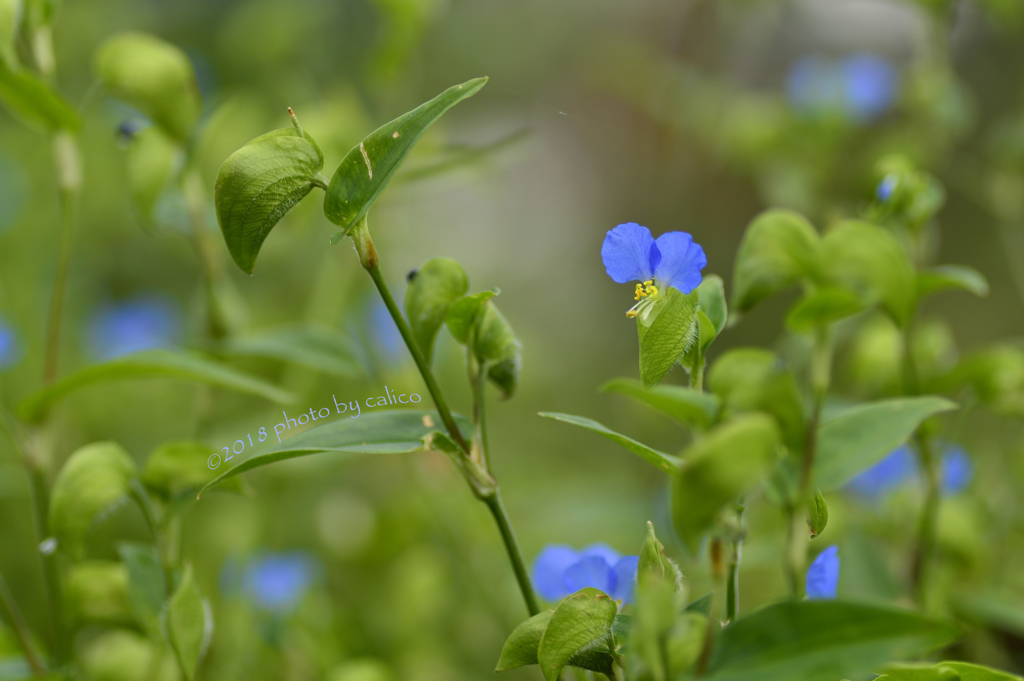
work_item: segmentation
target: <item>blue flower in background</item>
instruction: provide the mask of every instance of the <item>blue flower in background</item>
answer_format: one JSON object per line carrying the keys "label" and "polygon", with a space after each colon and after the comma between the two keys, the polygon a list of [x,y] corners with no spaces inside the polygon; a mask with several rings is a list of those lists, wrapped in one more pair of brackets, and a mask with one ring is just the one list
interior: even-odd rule
{"label": "blue flower in background", "polygon": [[805,56],[796,61],[789,72],[786,85],[790,102],[799,110],[812,112],[838,110],[855,120],[866,122],[878,118],[890,109],[895,102],[899,89],[899,74],[895,67],[887,60],[877,55],[866,53],[856,53],[837,61],[818,55]]}
{"label": "blue flower in background", "polygon": [[632,317],[637,316],[639,308],[660,297],[659,290],[667,294],[670,286],[685,294],[689,293],[702,282],[701,270],[707,265],[707,258],[701,246],[693,242],[692,236],[684,232],[667,232],[654,239],[649,229],[636,223],[625,223],[617,226],[608,232],[602,246],[601,255],[608,274],[616,283],[642,282],[636,285],[635,298],[639,302],[626,315]]}
{"label": "blue flower in background", "polygon": [[876,196],[879,201],[884,202],[888,201],[892,196],[895,190],[898,181],[896,175],[888,175],[880,181],[876,188]]}
{"label": "blue flower in background", "polygon": [[100,359],[111,359],[122,355],[149,349],[167,347],[172,345],[180,330],[180,315],[176,306],[166,298],[152,295],[139,295],[127,301],[103,307],[94,315],[89,324],[88,341],[91,352]]}
{"label": "blue flower in background", "polygon": [[0,320],[0,368],[12,365],[17,360],[19,355],[16,335],[13,328],[6,324],[2,317]]}
{"label": "blue flower in background", "polygon": [[941,476],[943,493],[947,495],[955,494],[966,488],[973,478],[974,470],[971,458],[963,448],[954,444],[945,445],[942,460],[942,469]]}
{"label": "blue flower in background", "polygon": [[404,342],[398,329],[385,304],[378,298],[372,304],[370,311],[370,328],[375,346],[381,350],[387,360],[396,361],[403,357]]}
{"label": "blue flower in background", "polygon": [[578,551],[566,545],[548,545],[536,558],[533,565],[533,582],[538,593],[548,601],[557,601],[583,588],[590,587],[598,589],[616,599],[629,603],[632,599],[639,556],[622,556],[606,545],[596,544]]}
{"label": "blue flower in background", "polygon": [[911,479],[916,473],[916,462],[914,453],[906,444],[896,449],[875,465],[861,473],[848,483],[848,487],[862,495],[872,497],[878,497]]}
{"label": "blue flower in background", "polygon": [[242,577],[242,586],[246,595],[254,606],[262,610],[279,613],[285,613],[294,609],[308,590],[317,574],[319,565],[315,557],[303,551],[290,551],[288,552],[264,554],[252,559],[245,568]]}
{"label": "blue flower in background", "polygon": [[831,545],[819,554],[809,567],[806,576],[806,593],[808,599],[836,599],[840,568],[840,561],[838,555],[838,549],[837,545]]}

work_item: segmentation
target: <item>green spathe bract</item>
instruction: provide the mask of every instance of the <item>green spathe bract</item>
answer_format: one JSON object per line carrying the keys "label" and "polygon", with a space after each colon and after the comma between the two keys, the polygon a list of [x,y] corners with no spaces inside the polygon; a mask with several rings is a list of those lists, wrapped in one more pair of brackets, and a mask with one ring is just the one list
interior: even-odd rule
{"label": "green spathe bract", "polygon": [[242,271],[252,273],[259,250],[271,230],[287,212],[311,191],[323,166],[323,155],[311,136],[295,128],[274,130],[256,138],[232,154],[220,168],[215,189],[215,202],[218,220],[230,253]]}
{"label": "green spathe bract", "polygon": [[815,277],[817,267],[820,238],[812,225],[801,215],[790,210],[772,209],[759,214],[751,223],[745,232],[736,257],[733,285],[732,309],[738,314],[745,313],[763,299],[795,284],[802,279]]}
{"label": "green spathe bract", "polygon": [[445,316],[451,304],[465,295],[468,289],[468,279],[462,267],[456,261],[446,258],[436,258],[429,261],[418,270],[407,288],[404,304],[410,327],[423,354],[428,362],[432,361],[434,344],[438,333],[445,320]]}
{"label": "green spathe bract", "polygon": [[640,375],[644,387],[654,387],[697,339],[697,312],[698,294],[696,290],[688,294],[683,294],[675,288],[670,288],[664,299],[655,303],[656,307],[652,313],[653,320],[638,318],[637,326],[640,351]]}
{"label": "green spathe bract", "polygon": [[609,675],[612,671],[612,656],[608,653],[616,648],[612,626],[615,620],[618,608],[614,599],[599,590],[587,587],[565,598],[553,613],[539,642],[537,658],[546,681],[555,681],[560,678],[562,670],[570,664]]}
{"label": "green spathe bract", "polygon": [[336,170],[330,182],[324,204],[325,216],[346,233],[367,213],[414,145],[427,129],[452,106],[477,93],[489,80],[484,76],[449,88],[433,99],[377,129],[349,151]]}

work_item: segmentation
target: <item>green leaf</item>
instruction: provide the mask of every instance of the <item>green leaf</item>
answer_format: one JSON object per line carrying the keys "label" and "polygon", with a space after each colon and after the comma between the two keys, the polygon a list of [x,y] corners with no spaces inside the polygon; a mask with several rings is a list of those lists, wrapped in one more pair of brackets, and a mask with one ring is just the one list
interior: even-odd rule
{"label": "green leaf", "polygon": [[697,327],[697,293],[684,294],[671,287],[665,299],[654,304],[658,306],[651,314],[654,319],[643,319],[643,314],[637,323],[640,351],[640,376],[645,387],[654,387],[696,339]]}
{"label": "green leaf", "polygon": [[683,464],[673,483],[672,508],[675,531],[692,553],[696,552],[703,534],[715,521],[721,508],[760,483],[776,462],[775,450],[779,439],[778,429],[768,416],[761,414],[748,414],[716,427],[689,447],[683,454]]}
{"label": "green leaf", "polygon": [[701,284],[697,287],[699,308],[706,314],[709,321],[713,324],[716,337],[726,325],[728,314],[723,278],[713,274],[704,277]]}
{"label": "green leaf", "polygon": [[959,632],[950,624],[930,619],[915,612],[883,606],[828,600],[812,600],[801,602],[786,602],[768,606],[725,627],[717,637],[709,663],[707,681],[793,681],[834,681],[841,678],[861,678],[873,668],[893,660],[923,653],[953,641]]}
{"label": "green leaf", "polygon": [[726,352],[714,363],[708,375],[708,387],[720,397],[727,412],[763,411],[774,416],[782,431],[784,441],[791,451],[800,452],[804,445],[805,431],[803,401],[794,378],[781,359],[774,352],[758,348],[739,348]]}
{"label": "green leaf", "polygon": [[189,141],[199,119],[201,108],[200,95],[192,65],[185,53],[175,46],[149,34],[128,31],[109,39],[97,50],[94,61],[94,70],[98,78],[112,95],[135,107],[163,129],[173,138],[181,142]]}
{"label": "green leaf", "polygon": [[637,582],[641,585],[650,580],[664,581],[669,583],[675,593],[683,591],[683,579],[682,574],[677,564],[665,556],[663,544],[657,539],[652,522],[648,521],[648,534],[640,551],[637,569]]}
{"label": "green leaf", "polygon": [[679,594],[675,593],[668,582],[657,581],[638,584],[635,600],[635,621],[629,634],[626,662],[629,673],[628,678],[647,679],[654,681],[666,681],[676,679],[698,659],[703,648],[705,633],[708,622],[706,615],[694,612],[678,612]]}
{"label": "green leaf", "polygon": [[17,68],[17,56],[15,48],[15,41],[17,37],[22,15],[22,0],[0,0],[0,62],[13,69]]}
{"label": "green leaf", "polygon": [[328,375],[343,377],[356,377],[364,375],[366,371],[354,357],[354,351],[346,337],[340,331],[315,325],[299,324],[279,326],[249,335],[230,338],[216,349],[230,356],[247,356],[271,358],[306,367]]}
{"label": "green leaf", "polygon": [[215,188],[215,203],[217,218],[229,251],[237,265],[244,271],[251,274],[260,248],[272,229],[294,205],[300,201],[321,181],[317,179],[323,164],[323,156],[315,141],[306,133],[300,133],[297,127],[275,130],[256,138],[229,156],[219,170]]}
{"label": "green leaf", "polygon": [[815,539],[822,533],[826,526],[828,521],[828,508],[823,496],[819,489],[810,500],[808,506],[808,523],[810,530],[810,539]]}
{"label": "green leaf", "polygon": [[146,128],[134,134],[127,149],[126,170],[129,191],[139,219],[143,224],[148,225],[154,222],[154,210],[161,195],[168,188],[180,151],[173,141],[156,126]]}
{"label": "green leaf", "polygon": [[191,566],[186,566],[179,585],[168,602],[165,617],[165,626],[171,646],[188,681],[194,678],[200,660],[204,653],[212,631],[212,621],[206,604],[195,582]]}
{"label": "green leaf", "polygon": [[587,418],[560,413],[546,412],[539,412],[540,416],[576,425],[599,434],[619,444],[666,473],[674,474],[678,469],[680,462],[678,458],[656,450],[626,436],[613,431],[597,422]]}
{"label": "green leaf", "polygon": [[959,676],[960,681],[1021,681],[1022,677],[989,667],[965,662],[955,661],[950,661],[941,663],[935,666],[941,669],[949,670]]}
{"label": "green leaf", "polygon": [[449,88],[433,99],[377,129],[349,151],[336,170],[331,180],[324,203],[324,211],[328,219],[348,233],[354,224],[364,217],[414,145],[427,129],[452,106],[475,94],[486,84],[488,78],[477,78]]}
{"label": "green leaf", "polygon": [[710,614],[713,598],[713,593],[708,593],[689,604],[686,608],[686,612],[693,612],[702,614],[710,618]]}
{"label": "green leaf", "polygon": [[528,665],[538,664],[537,652],[542,637],[555,610],[546,610],[524,621],[515,628],[505,643],[494,672],[500,672]]}
{"label": "green leaf", "polygon": [[845,410],[835,417],[823,423],[818,432],[816,464],[814,474],[814,486],[823,491],[829,491],[841,487],[858,474],[875,464],[907,440],[921,422],[933,415],[958,408],[956,404],[942,398],[931,396],[921,396],[883,400],[861,405]]}
{"label": "green leaf", "polygon": [[565,598],[554,611],[541,639],[538,649],[538,662],[547,681],[557,681],[565,667],[570,664],[606,674],[612,674],[612,656],[601,649],[613,649],[614,643],[612,628],[618,609],[617,603],[609,596],[596,589],[587,587]]}
{"label": "green leaf", "polygon": [[927,269],[918,273],[916,283],[917,297],[920,299],[940,291],[952,289],[960,289],[981,297],[987,296],[989,292],[989,286],[983,275],[972,268],[959,265],[946,265]]}
{"label": "green leaf", "polygon": [[474,294],[463,296],[450,305],[445,315],[445,322],[452,335],[461,345],[469,344],[471,332],[477,322],[477,318],[487,301],[501,292],[497,289],[490,291],[485,291]]}
{"label": "green leaf", "polygon": [[19,412],[27,421],[36,422],[44,416],[48,408],[67,395],[86,386],[112,380],[152,378],[166,378],[200,382],[257,396],[279,403],[295,402],[294,396],[260,379],[233,369],[197,353],[167,350],[149,350],[121,357],[107,362],[86,367],[58,381],[54,384],[30,396],[19,404]]}
{"label": "green leaf", "polygon": [[196,442],[172,442],[161,445],[149,457],[140,478],[147,488],[167,502],[189,497],[217,476],[214,470],[209,467],[208,463],[212,455],[217,454],[217,450],[205,444]]}
{"label": "green leaf", "polygon": [[521,366],[521,355],[517,352],[515,356],[490,365],[488,372],[488,378],[499,390],[503,400],[512,396],[517,388]]}
{"label": "green leaf", "polygon": [[509,323],[492,302],[486,302],[479,315],[473,336],[474,352],[478,361],[483,365],[488,367],[488,377],[501,390],[503,398],[511,397],[518,383],[518,376],[521,364],[521,343],[516,337]]}
{"label": "green leaf", "polygon": [[732,307],[737,314],[745,313],[763,299],[795,284],[802,279],[812,278],[816,275],[820,239],[814,228],[803,216],[788,210],[772,209],[759,214],[747,228],[737,254],[734,271]]}
{"label": "green leaf", "polygon": [[704,429],[709,427],[718,419],[721,403],[715,395],[696,391],[691,389],[677,386],[658,386],[646,388],[640,382],[633,379],[619,378],[610,381],[601,387],[601,392],[617,392],[644,403],[666,414],[684,424]]}
{"label": "green leaf", "polygon": [[432,360],[434,343],[450,305],[466,294],[468,287],[468,279],[462,267],[454,260],[446,258],[436,258],[429,261],[416,271],[407,288],[404,302],[405,312],[415,339],[429,364]]}
{"label": "green leaf", "polygon": [[76,130],[80,127],[80,120],[76,110],[58,93],[36,76],[25,70],[14,70],[0,62],[0,100],[13,116],[27,126],[41,131]]}
{"label": "green leaf", "polygon": [[129,599],[129,576],[124,564],[112,561],[84,561],[73,566],[67,571],[64,592],[70,610],[78,623],[96,623],[118,625],[131,624],[133,619]]}
{"label": "green leaf", "polygon": [[822,273],[831,281],[861,296],[869,304],[879,302],[896,323],[902,326],[908,322],[916,296],[915,273],[906,250],[892,234],[873,224],[855,221],[844,221],[822,239]]}
{"label": "green leaf", "polygon": [[786,321],[787,327],[794,332],[810,332],[817,328],[822,328],[862,311],[865,307],[859,297],[844,289],[832,286],[825,286],[817,289],[797,302],[789,311]]}
{"label": "green leaf", "polygon": [[1012,593],[991,589],[979,590],[972,589],[970,592],[958,595],[953,600],[954,610],[959,617],[986,627],[1008,632],[1018,637],[1024,638],[1024,603],[1020,597]]}
{"label": "green leaf", "polygon": [[1022,677],[981,665],[963,662],[941,662],[935,665],[917,664],[903,664],[889,665],[884,668],[885,676],[879,678],[891,681],[1021,681]]}
{"label": "green leaf", "polygon": [[100,442],[87,445],[75,451],[69,458],[56,478],[51,493],[49,515],[50,529],[58,543],[58,548],[76,560],[80,559],[83,553],[85,540],[94,522],[106,511],[129,496],[131,478],[135,475],[135,465],[129,454],[114,442]]}
{"label": "green leaf", "polygon": [[128,597],[131,608],[137,620],[142,623],[148,632],[159,636],[159,619],[166,593],[166,582],[163,568],[156,550],[152,545],[138,543],[120,543],[117,549],[127,570],[128,582]]}
{"label": "green leaf", "polygon": [[[221,474],[202,488],[200,494],[244,472],[280,461],[323,452],[332,452],[356,454],[394,454],[421,451],[431,448],[431,441],[441,421],[436,412],[427,411],[394,410],[360,415],[354,418],[341,418],[326,424],[312,428],[285,440],[280,445],[250,458]],[[471,421],[457,414],[454,419],[467,441],[471,439],[473,428]],[[280,431],[275,425],[275,433],[286,434],[286,423],[282,423]]]}

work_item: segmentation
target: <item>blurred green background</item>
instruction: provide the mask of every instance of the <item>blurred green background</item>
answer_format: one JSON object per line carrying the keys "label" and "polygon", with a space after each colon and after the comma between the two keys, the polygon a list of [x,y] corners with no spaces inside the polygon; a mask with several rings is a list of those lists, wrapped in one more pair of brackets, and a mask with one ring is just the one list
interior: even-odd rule
{"label": "blurred green background", "polygon": [[[335,376],[270,359],[236,359],[233,363],[301,395],[289,412],[395,391],[427,393],[347,240],[334,248],[317,196],[300,203],[270,235],[251,278],[231,263],[212,212],[213,185],[219,165],[233,150],[265,131],[287,126],[289,105],[324,150],[326,174],[363,135],[455,83],[486,74],[491,83],[431,129],[371,216],[371,228],[392,290],[403,291],[406,273],[434,256],[455,257],[468,272],[472,291],[500,286],[499,304],[524,344],[520,393],[489,410],[493,466],[528,561],[549,543],[607,543],[623,554],[638,552],[649,519],[683,566],[695,597],[709,590],[706,560],[691,561],[671,542],[667,482],[661,473],[600,437],[537,417],[538,410],[583,414],[668,452],[677,452],[688,440],[682,429],[620,396],[597,393],[605,380],[637,374],[636,325],[625,317],[633,292],[607,278],[598,255],[605,232],[623,221],[692,233],[728,286],[737,245],[750,218],[769,205],[795,208],[819,224],[860,213],[874,196],[879,158],[900,152],[940,179],[948,195],[930,248],[935,261],[972,265],[988,278],[992,293],[983,300],[959,293],[938,298],[925,313],[943,317],[959,352],[1024,332],[1024,7],[1019,1],[766,0],[288,0],[66,0],[54,26],[60,88],[76,103],[90,92],[92,53],[106,37],[127,29],[151,32],[183,48],[193,62],[203,96],[205,124],[197,146],[209,205],[208,232],[230,284],[231,313],[240,334],[303,321],[345,331],[360,369],[354,376]],[[492,521],[441,455],[432,453],[363,459],[322,456],[280,464],[249,475],[252,495],[210,494],[186,513],[184,554],[213,605],[215,634],[202,679],[473,680],[490,674],[507,633],[526,616]],[[162,195],[150,220],[131,206],[124,124],[142,117],[110,98],[92,100],[81,136],[85,175],[61,340],[60,374],[132,349],[155,346],[204,347],[202,272],[175,196]],[[59,232],[55,183],[48,141],[0,115],[0,399],[9,408],[41,386],[44,335]],[[54,413],[56,466],[81,444],[117,440],[141,463],[164,441],[197,439],[217,449],[281,420],[280,409],[263,401],[171,380],[114,383],[75,393]],[[977,470],[969,492],[947,502],[940,528],[950,554],[943,577],[969,591],[998,587],[1024,592],[1020,490],[1024,480],[1019,424],[975,409],[956,429]],[[855,598],[906,599],[905,544],[921,495],[911,484],[882,500],[836,494],[825,539],[844,551],[840,594]],[[43,590],[25,475],[7,440],[0,440],[0,567],[35,631],[46,632]],[[755,498],[742,568],[741,612],[782,596],[781,515]],[[295,608],[262,610],[239,586],[237,574],[254,556],[300,556],[307,567]],[[784,334],[783,314],[793,297],[766,302],[721,338],[712,354],[741,345],[773,346],[802,367],[803,345]],[[1024,632],[980,630],[965,642],[977,659],[1018,671],[1024,668]],[[125,505],[96,529],[89,556],[116,560],[116,542],[148,536],[137,509]],[[470,404],[460,348],[443,333],[434,364],[454,409],[467,414]],[[854,398],[882,390],[859,382],[849,343],[865,320],[856,318],[841,337],[836,388]],[[95,649],[96,627],[75,639],[79,650]],[[16,645],[0,626],[0,658]],[[509,679],[541,677],[528,668],[507,673]],[[665,381],[686,383],[678,368]]]}

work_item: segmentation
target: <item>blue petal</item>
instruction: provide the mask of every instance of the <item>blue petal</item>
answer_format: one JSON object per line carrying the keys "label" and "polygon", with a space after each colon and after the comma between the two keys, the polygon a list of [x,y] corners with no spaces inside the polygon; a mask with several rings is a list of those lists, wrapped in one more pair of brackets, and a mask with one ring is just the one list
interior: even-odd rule
{"label": "blue petal", "polygon": [[617,583],[616,575],[611,565],[601,556],[592,555],[581,559],[567,568],[564,574],[565,587],[572,593],[586,587],[592,587],[610,595],[615,591]]}
{"label": "blue petal", "polygon": [[580,552],[580,558],[587,557],[596,556],[604,558],[607,563],[611,566],[615,565],[620,558],[620,554],[608,545],[603,543],[596,543],[583,548]]}
{"label": "blue petal", "polygon": [[646,281],[652,279],[655,270],[661,260],[661,256],[649,229],[636,223],[626,223],[619,225],[608,232],[602,246],[601,255],[608,274],[616,283],[626,283],[630,281]]}
{"label": "blue petal", "polygon": [[684,232],[667,232],[658,237],[656,245],[661,254],[661,262],[656,266],[654,275],[657,285],[666,291],[670,285],[685,294],[689,293],[701,283],[702,277],[700,272],[707,264],[707,259],[701,246],[693,242],[692,236]]}
{"label": "blue petal", "polygon": [[0,317],[0,368],[13,364],[17,360],[19,355],[17,339],[13,328],[9,327]]}
{"label": "blue petal", "polygon": [[573,592],[565,586],[565,572],[568,567],[579,561],[580,557],[579,553],[569,546],[561,545],[549,545],[538,555],[533,564],[533,581],[535,589],[545,599],[549,601],[557,601]]}
{"label": "blue petal", "polygon": [[808,599],[832,599],[836,598],[839,577],[840,565],[837,546],[833,544],[820,553],[807,570],[806,579],[806,591]]}
{"label": "blue petal", "polygon": [[961,491],[969,484],[973,477],[973,464],[971,459],[964,449],[957,445],[948,445],[943,453],[942,466],[942,485],[944,494],[954,494]]}
{"label": "blue petal", "polygon": [[100,359],[110,359],[123,355],[148,349],[172,346],[180,328],[179,312],[172,300],[159,296],[143,294],[117,305],[109,306],[99,311],[90,322],[89,341],[91,351]]}
{"label": "blue petal", "polygon": [[894,102],[898,89],[899,77],[895,68],[886,59],[872,54],[863,53],[853,55],[845,59],[842,64],[845,84],[845,102],[848,110],[855,119],[865,120],[876,118],[886,112]]}
{"label": "blue petal", "polygon": [[916,463],[914,454],[907,445],[903,445],[892,452],[879,462],[870,468],[862,472],[848,483],[848,487],[864,496],[877,497],[900,485],[913,476],[916,471]]}
{"label": "blue petal", "polygon": [[251,562],[247,568],[244,578],[244,588],[256,607],[267,611],[286,612],[294,609],[311,584],[314,575],[315,559],[303,552],[296,551],[284,553],[265,555]]}
{"label": "blue petal", "polygon": [[616,600],[621,600],[626,603],[631,603],[636,582],[637,569],[639,556],[625,556],[616,563],[613,568],[616,578],[616,587],[613,593],[609,594]]}
{"label": "blue petal", "polygon": [[891,198],[898,182],[897,175],[891,174],[884,177],[876,187],[876,196],[879,201],[886,202]]}

